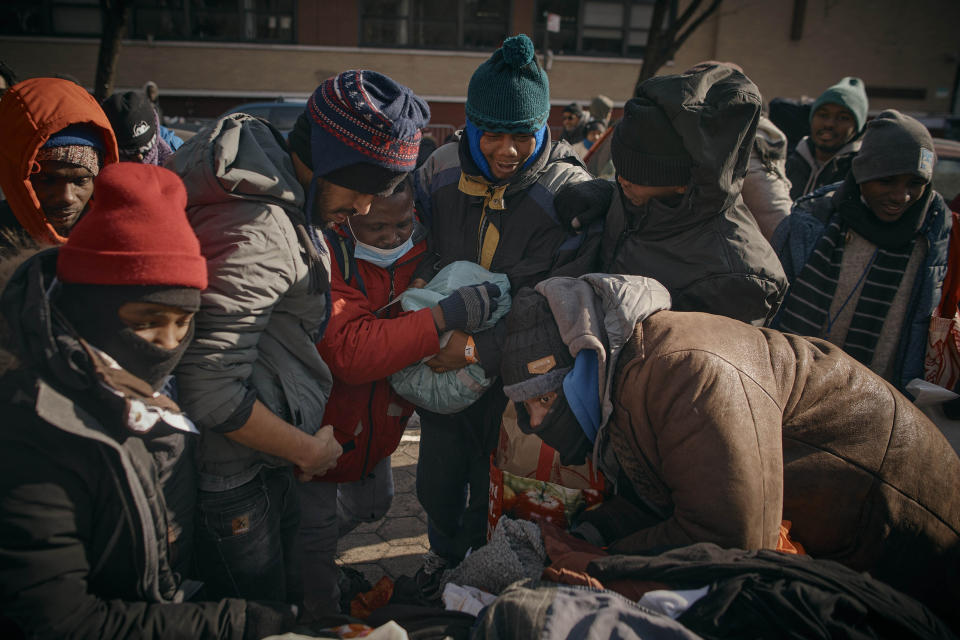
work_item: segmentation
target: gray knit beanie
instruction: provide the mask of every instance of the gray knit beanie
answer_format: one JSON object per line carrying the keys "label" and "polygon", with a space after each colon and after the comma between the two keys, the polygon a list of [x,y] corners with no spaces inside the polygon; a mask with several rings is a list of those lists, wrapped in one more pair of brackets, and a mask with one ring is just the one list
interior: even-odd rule
{"label": "gray knit beanie", "polygon": [[507,318],[505,343],[502,352],[501,371],[505,395],[515,403],[556,390],[561,386],[564,377],[572,368],[574,361],[567,346],[561,338],[558,327],[545,297],[530,288],[522,288],[513,299],[511,310]]}
{"label": "gray knit beanie", "polygon": [[610,114],[613,108],[613,101],[608,97],[602,94],[594,97],[589,105],[589,109],[591,117],[597,120],[606,120]]}
{"label": "gray knit beanie", "polygon": [[810,111],[810,121],[812,122],[813,115],[822,104],[837,104],[849,110],[856,121],[856,129],[858,133],[862,131],[866,122],[868,107],[868,99],[863,81],[856,77],[845,77],[836,84],[830,87],[813,102]]}
{"label": "gray knit beanie", "polygon": [[690,181],[692,160],[682,141],[664,112],[656,105],[644,98],[634,98],[626,103],[623,118],[614,130],[611,146],[612,159],[618,175],[635,184],[647,186],[685,186]]}
{"label": "gray knit beanie", "polygon": [[932,176],[934,161],[934,147],[932,137],[924,125],[915,119],[894,110],[886,110],[868,124],[863,139],[861,149],[852,162],[852,172],[857,184],[894,175],[913,174],[929,182]]}

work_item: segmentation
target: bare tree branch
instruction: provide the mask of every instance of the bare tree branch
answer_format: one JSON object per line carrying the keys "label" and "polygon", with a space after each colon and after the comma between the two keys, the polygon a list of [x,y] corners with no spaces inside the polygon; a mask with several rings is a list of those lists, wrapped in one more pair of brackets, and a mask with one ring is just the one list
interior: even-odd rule
{"label": "bare tree branch", "polygon": [[675,53],[695,30],[719,8],[722,0],[713,0],[712,4],[692,23],[689,26],[683,33],[676,38],[672,53]]}
{"label": "bare tree branch", "polygon": [[102,31],[94,83],[94,94],[97,101],[102,101],[112,93],[117,65],[122,45],[122,41],[126,33],[127,23],[133,0],[100,0],[101,18]]}
{"label": "bare tree branch", "polygon": [[681,47],[693,32],[703,24],[719,7],[723,0],[713,0],[708,7],[698,14],[704,0],[691,0],[681,15],[664,29],[663,24],[670,0],[656,0],[641,69],[636,84],[635,93],[641,83],[655,74]]}

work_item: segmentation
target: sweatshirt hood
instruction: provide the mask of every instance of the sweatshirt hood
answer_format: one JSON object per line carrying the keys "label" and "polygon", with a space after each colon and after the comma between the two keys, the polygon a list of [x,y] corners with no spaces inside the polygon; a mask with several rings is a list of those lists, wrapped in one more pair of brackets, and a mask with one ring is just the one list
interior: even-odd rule
{"label": "sweatshirt hood", "polygon": [[52,135],[72,124],[90,124],[102,133],[105,150],[103,164],[118,162],[117,142],[108,119],[94,98],[83,88],[71,81],[54,78],[34,78],[19,83],[7,91],[0,100],[0,132],[4,141],[0,148],[0,185],[17,220],[36,241],[62,245],[65,240],[46,219],[29,177],[35,170],[37,152]]}
{"label": "sweatshirt hood", "polygon": [[736,68],[722,64],[714,64],[696,72],[654,77],[641,84],[635,97],[645,98],[663,110],[693,161],[688,191],[693,192],[690,214],[702,218],[718,214],[733,206],[740,194],[761,113],[762,100],[757,86]]}
{"label": "sweatshirt hood", "polygon": [[599,431],[596,438],[594,452],[596,456],[603,431],[613,411],[611,396],[616,364],[622,350],[633,334],[637,324],[658,311],[670,308],[671,300],[668,290],[656,280],[641,276],[598,274],[583,275],[578,278],[564,277],[549,278],[537,284],[535,290],[546,298],[557,324],[561,338],[575,359],[581,351],[588,350],[595,352],[598,365],[598,393],[601,411]]}
{"label": "sweatshirt hood", "polygon": [[189,140],[165,163],[165,167],[175,172],[182,178],[189,196],[188,208],[225,203],[237,200],[253,200],[278,205],[287,211],[293,221],[306,224],[303,208],[305,199],[304,191],[297,179],[294,167],[282,135],[275,128],[264,121],[246,114],[238,113],[230,115],[203,129]]}

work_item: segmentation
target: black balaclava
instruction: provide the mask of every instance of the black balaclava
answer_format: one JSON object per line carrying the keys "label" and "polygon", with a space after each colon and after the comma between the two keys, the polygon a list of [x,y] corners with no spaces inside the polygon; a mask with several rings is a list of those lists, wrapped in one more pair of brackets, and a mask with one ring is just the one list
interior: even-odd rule
{"label": "black balaclava", "polygon": [[150,302],[178,308],[188,312],[198,311],[200,303],[200,290],[188,287],[95,285],[62,283],[59,294],[52,304],[62,312],[78,335],[94,346],[110,355],[125,370],[143,380],[155,390],[159,389],[175,368],[193,337],[195,323],[192,319],[187,333],[175,349],[168,350],[149,343],[124,324],[117,312],[127,302]]}
{"label": "black balaclava", "polygon": [[587,437],[566,399],[562,386],[556,389],[557,397],[539,426],[535,428],[530,425],[530,417],[523,402],[516,402],[518,426],[522,432],[539,436],[544,442],[558,451],[560,455],[561,463],[566,466],[584,464],[594,445]]}

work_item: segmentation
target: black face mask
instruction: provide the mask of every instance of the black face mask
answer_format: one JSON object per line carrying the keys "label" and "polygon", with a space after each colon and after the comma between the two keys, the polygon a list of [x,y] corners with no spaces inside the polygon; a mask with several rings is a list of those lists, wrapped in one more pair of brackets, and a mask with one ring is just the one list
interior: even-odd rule
{"label": "black face mask", "polygon": [[[170,350],[159,347],[143,339],[123,323],[118,314],[119,308],[129,301],[150,301],[142,297],[132,297],[128,287],[118,287],[87,285],[64,285],[61,294],[54,303],[64,314],[78,335],[94,346],[110,355],[125,370],[149,384],[154,390],[158,390],[177,365],[193,337],[195,322],[192,318],[188,331],[176,348]],[[148,287],[140,287],[140,291],[146,291]]]}
{"label": "black face mask", "polygon": [[593,448],[593,443],[588,439],[566,399],[561,387],[557,390],[558,396],[539,426],[533,429],[530,424],[530,417],[523,402],[516,403],[519,430],[527,434],[534,434],[541,438],[544,442],[558,451],[563,465],[568,466],[584,464]]}

